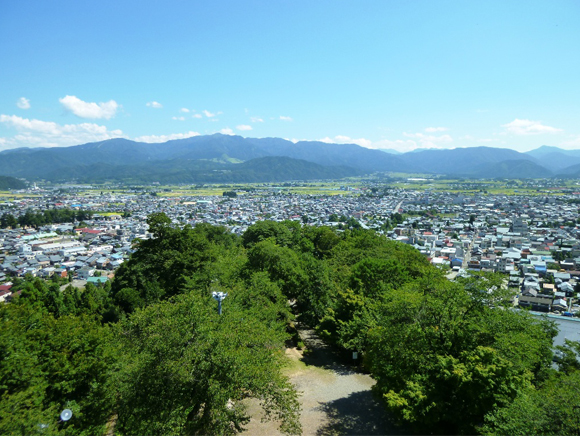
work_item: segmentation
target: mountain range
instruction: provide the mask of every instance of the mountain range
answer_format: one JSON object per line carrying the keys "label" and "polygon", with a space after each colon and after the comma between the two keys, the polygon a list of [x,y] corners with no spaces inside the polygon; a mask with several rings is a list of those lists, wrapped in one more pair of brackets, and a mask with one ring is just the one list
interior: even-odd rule
{"label": "mountain range", "polygon": [[54,148],[19,148],[0,152],[0,174],[32,180],[94,182],[117,181],[140,183],[276,182],[280,181],[339,178],[378,172],[392,172],[423,173],[482,178],[507,178],[580,177],[580,150],[564,150],[556,147],[544,146],[526,153],[522,153],[509,149],[478,147],[437,150],[430,149],[397,154],[390,150],[373,150],[353,144],[332,144],[314,141],[293,142],[278,138],[247,138],[231,135],[214,134],[170,141],[163,143],[142,143],[120,138],[68,147]]}

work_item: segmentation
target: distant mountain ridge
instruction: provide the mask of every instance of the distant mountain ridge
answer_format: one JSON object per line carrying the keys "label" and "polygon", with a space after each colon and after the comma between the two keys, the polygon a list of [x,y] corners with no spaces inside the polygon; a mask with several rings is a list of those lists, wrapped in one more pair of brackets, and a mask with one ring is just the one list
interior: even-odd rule
{"label": "distant mountain ridge", "polygon": [[506,160],[496,163],[489,163],[482,166],[480,170],[472,174],[473,177],[482,178],[530,178],[530,174],[534,174],[534,177],[539,178],[547,178],[553,176],[552,171],[530,160],[520,159],[514,160]]}
{"label": "distant mountain ridge", "polygon": [[580,157],[580,150],[574,150],[562,149],[558,147],[552,146],[543,145],[536,149],[532,150],[525,153],[535,158],[542,158],[547,155],[555,153],[562,154],[568,156]]}
{"label": "distant mountain ridge", "polygon": [[141,183],[156,181],[171,183],[222,182],[241,180],[249,182],[331,178],[390,171],[423,173],[486,178],[529,178],[576,174],[576,168],[566,169],[580,163],[580,150],[564,150],[554,147],[544,146],[523,154],[510,149],[483,147],[447,149],[428,149],[400,154],[366,148],[353,144],[332,144],[315,141],[302,141],[295,143],[279,138],[248,138],[232,135],[213,134],[157,143],[143,143],[121,138],[61,148],[20,148],[0,152],[0,174],[36,180],[64,181],[69,180],[86,181],[133,181]]}
{"label": "distant mountain ridge", "polygon": [[409,165],[413,165],[418,171],[423,172],[440,174],[461,175],[472,175],[480,170],[481,166],[492,164],[497,164],[503,161],[524,159],[528,160],[535,161],[533,157],[525,155],[514,150],[486,147],[472,147],[468,148],[445,149],[435,150],[428,150],[412,153],[407,153],[399,157]]}
{"label": "distant mountain ridge", "polygon": [[83,165],[57,170],[46,175],[48,180],[59,181],[76,180],[82,182],[102,183],[108,181],[115,180],[131,183],[144,184],[154,182],[165,184],[204,183],[234,183],[279,182],[297,180],[335,179],[364,174],[360,171],[346,167],[324,166],[301,160],[284,157],[269,156],[250,160],[239,164],[233,164],[203,160],[175,159],[150,162],[143,162],[132,165],[119,165],[101,164]]}

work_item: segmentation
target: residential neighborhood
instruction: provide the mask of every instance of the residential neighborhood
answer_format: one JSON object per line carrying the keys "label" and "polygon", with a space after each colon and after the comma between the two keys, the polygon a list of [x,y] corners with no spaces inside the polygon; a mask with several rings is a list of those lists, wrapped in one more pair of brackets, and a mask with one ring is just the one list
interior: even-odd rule
{"label": "residential neighborhood", "polygon": [[331,226],[340,231],[350,227],[373,229],[386,237],[415,247],[434,264],[447,271],[450,279],[470,271],[497,272],[505,274],[505,283],[514,293],[514,305],[540,312],[572,316],[579,312],[577,284],[580,280],[580,228],[578,224],[580,193],[543,193],[536,195],[469,194],[392,188],[384,191],[375,185],[359,187],[341,186],[341,195],[306,195],[289,193],[280,187],[264,185],[249,191],[240,190],[231,195],[196,196],[192,195],[161,196],[154,190],[125,189],[118,192],[81,192],[83,188],[64,190],[34,188],[0,204],[0,216],[12,215],[18,223],[27,213],[61,209],[89,211],[90,219],[73,222],[10,226],[0,229],[0,301],[9,300],[11,279],[28,275],[50,279],[54,274],[76,280],[81,284],[88,282],[101,283],[114,277],[114,271],[133,253],[135,241],[151,237],[146,220],[151,213],[163,212],[178,226],[206,223],[225,226],[233,233],[241,234],[251,225],[262,220],[293,220],[309,226]]}

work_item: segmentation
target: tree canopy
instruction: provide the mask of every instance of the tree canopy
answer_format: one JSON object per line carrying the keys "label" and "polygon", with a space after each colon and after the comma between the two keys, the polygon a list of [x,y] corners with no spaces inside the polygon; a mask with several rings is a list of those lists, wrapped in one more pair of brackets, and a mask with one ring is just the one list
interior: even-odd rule
{"label": "tree canopy", "polygon": [[[349,223],[346,230],[302,225],[298,222],[258,222],[238,237],[225,228],[206,224],[178,227],[163,213],[150,215],[148,222],[153,238],[136,242],[136,251],[117,271],[112,284],[88,285],[81,290],[29,277],[13,285],[21,294],[0,308],[0,432],[31,435],[40,429],[53,434],[102,434],[108,425],[120,434],[234,434],[242,431],[249,418],[245,406],[247,397],[259,401],[267,414],[288,434],[300,434],[298,395],[281,370],[285,364],[284,349],[296,320],[314,327],[323,339],[345,354],[361,352],[364,366],[376,381],[375,391],[392,415],[413,431],[422,433],[557,434],[574,432],[580,396],[572,394],[580,387],[578,356],[580,345],[571,342],[561,349],[559,370],[552,368],[552,339],[557,332],[553,324],[510,309],[508,292],[500,275],[476,274],[450,282],[415,249]],[[211,296],[215,290],[227,293],[221,317]],[[57,417],[65,406],[73,410],[73,418],[64,424]]]}

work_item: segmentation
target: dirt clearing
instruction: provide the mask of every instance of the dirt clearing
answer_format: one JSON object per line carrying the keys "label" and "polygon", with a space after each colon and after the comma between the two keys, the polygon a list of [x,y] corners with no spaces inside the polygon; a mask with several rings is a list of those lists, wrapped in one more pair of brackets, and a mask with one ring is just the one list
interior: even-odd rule
{"label": "dirt clearing", "polygon": [[[313,331],[305,327],[299,327],[299,333],[309,352],[305,354],[294,348],[285,350],[290,362],[285,371],[300,394],[299,400],[302,408],[301,421],[304,435],[328,436],[333,435],[388,435],[401,434],[402,430],[396,427],[389,418],[382,404],[375,400],[371,392],[374,381],[369,375],[358,372],[354,367],[340,363],[335,354],[316,335]],[[246,434],[260,436],[281,435],[275,422],[261,423],[262,411],[257,402],[253,401],[247,403],[252,419],[246,428]]]}

